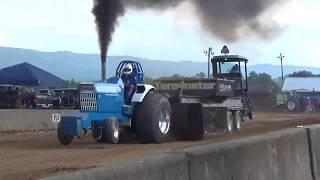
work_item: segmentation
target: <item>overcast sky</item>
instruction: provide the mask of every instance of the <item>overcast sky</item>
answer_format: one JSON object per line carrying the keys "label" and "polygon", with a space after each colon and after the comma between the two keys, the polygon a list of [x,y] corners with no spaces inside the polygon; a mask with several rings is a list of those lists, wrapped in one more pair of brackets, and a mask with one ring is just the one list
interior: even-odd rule
{"label": "overcast sky", "polygon": [[[319,51],[320,33],[320,0],[290,0],[287,4],[272,13],[271,18],[282,27],[282,31],[273,40],[261,40],[253,36],[236,43],[226,43],[203,32],[199,23],[192,12],[188,10],[188,4],[184,4],[177,9],[173,9],[163,12],[129,10],[120,20],[109,51],[109,55],[128,55],[152,59],[177,61],[181,60],[206,61],[203,51],[211,45],[217,54],[224,44],[228,45],[231,53],[247,56],[253,64],[269,63],[274,64],[278,63],[277,57],[281,51],[285,56],[285,64],[312,66],[320,67],[320,55]],[[99,53],[93,15],[91,14],[92,0],[2,0],[0,8],[0,46],[18,47],[46,51],[71,51],[81,53]]]}

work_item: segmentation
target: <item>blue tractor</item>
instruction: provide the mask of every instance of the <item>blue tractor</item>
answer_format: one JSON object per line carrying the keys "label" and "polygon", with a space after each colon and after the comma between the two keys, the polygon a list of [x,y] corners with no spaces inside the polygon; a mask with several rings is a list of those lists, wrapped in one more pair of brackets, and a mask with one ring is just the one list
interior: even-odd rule
{"label": "blue tractor", "polygon": [[[144,73],[141,64],[135,61],[122,61],[117,68],[115,76],[108,79],[104,82],[90,83],[82,83],[79,88],[80,98],[80,112],[67,116],[63,116],[58,126],[58,138],[61,144],[68,145],[73,141],[74,137],[82,138],[90,129],[94,138],[99,143],[107,142],[115,144],[119,142],[120,135],[123,130],[129,128],[135,132],[139,140],[145,143],[151,142],[154,143],[160,143],[166,140],[169,134],[171,125],[171,107],[168,99],[163,95],[156,93],[155,88],[151,85],[143,84],[144,80]],[[126,89],[122,75],[124,68],[129,63],[132,67],[132,75],[136,83],[135,90],[132,96],[126,97],[125,93]]]}

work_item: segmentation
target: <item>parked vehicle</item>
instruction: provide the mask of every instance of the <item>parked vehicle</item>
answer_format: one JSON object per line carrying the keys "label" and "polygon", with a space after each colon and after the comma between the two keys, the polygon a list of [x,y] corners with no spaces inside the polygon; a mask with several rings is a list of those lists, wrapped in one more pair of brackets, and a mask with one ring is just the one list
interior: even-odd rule
{"label": "parked vehicle", "polygon": [[78,108],[79,106],[79,92],[78,88],[61,88],[59,89],[53,89],[57,96],[58,95],[61,99],[61,103],[60,105],[64,107],[69,107]]}
{"label": "parked vehicle", "polygon": [[20,102],[19,100],[21,99],[19,98],[20,92],[20,86],[10,85],[0,85],[0,108],[16,108],[19,106]]}
{"label": "parked vehicle", "polygon": [[290,96],[289,96],[286,104],[289,111],[294,111],[298,112],[305,111],[314,111],[319,109],[320,107],[320,98],[316,96],[308,96],[300,94],[294,94]]}
{"label": "parked vehicle", "polygon": [[36,98],[35,100],[37,108],[53,108],[53,98],[55,94],[55,92],[53,90],[49,89],[39,89],[35,96]]}

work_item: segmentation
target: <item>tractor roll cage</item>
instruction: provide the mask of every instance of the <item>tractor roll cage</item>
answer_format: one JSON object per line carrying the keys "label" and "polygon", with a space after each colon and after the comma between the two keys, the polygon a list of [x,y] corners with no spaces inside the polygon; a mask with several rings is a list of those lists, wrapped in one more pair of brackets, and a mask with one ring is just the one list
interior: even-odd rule
{"label": "tractor roll cage", "polygon": [[[224,78],[233,80],[238,78],[239,80],[240,78],[240,82],[243,82],[242,74],[241,69],[241,63],[244,63],[245,77],[245,87],[243,87],[243,83],[240,83],[241,92],[242,91],[247,92],[248,90],[248,78],[247,67],[248,59],[247,59],[244,57],[236,55],[224,55],[220,56],[214,56],[211,60],[213,68],[213,77],[220,78]],[[230,73],[232,72],[226,73],[222,73],[222,71],[221,64],[225,64],[223,63],[233,63],[238,64],[239,70],[239,72],[235,73]]]}
{"label": "tractor roll cage", "polygon": [[142,67],[140,63],[136,61],[125,60],[121,62],[120,63],[117,68],[116,73],[116,77],[122,78],[121,77],[122,71],[125,65],[127,64],[131,64],[133,68],[133,72],[137,78],[137,80],[138,84],[142,84],[144,81],[144,73]]}

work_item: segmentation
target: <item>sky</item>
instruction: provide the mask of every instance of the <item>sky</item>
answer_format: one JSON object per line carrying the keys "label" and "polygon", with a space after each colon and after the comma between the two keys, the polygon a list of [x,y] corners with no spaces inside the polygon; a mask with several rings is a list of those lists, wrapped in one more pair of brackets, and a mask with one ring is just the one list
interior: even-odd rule
{"label": "sky", "polygon": [[[206,57],[203,51],[209,47],[214,48],[215,54],[219,54],[223,45],[227,45],[232,54],[238,54],[248,57],[251,64],[280,64],[277,58],[281,52],[285,55],[284,64],[320,67],[320,53],[318,53],[320,38],[320,0],[287,0],[289,1],[266,16],[271,18],[280,25],[282,30],[272,40],[262,40],[255,36],[251,36],[238,42],[228,43],[209,35],[203,31],[193,12],[187,3],[183,4],[178,8],[160,12],[148,10],[140,11],[129,9],[124,16],[120,18],[110,47],[108,55],[126,55],[158,60],[166,60],[175,61],[188,60],[206,62]],[[99,53],[96,30],[91,9],[93,4],[92,0],[24,0],[1,0],[0,13],[0,46],[23,48],[52,52],[57,51],[70,51],[80,53]]]}

